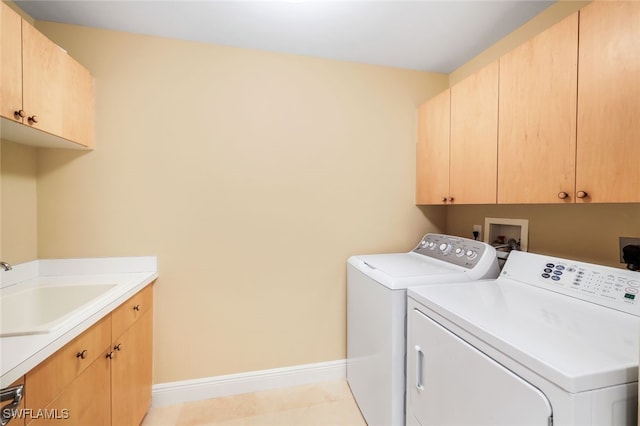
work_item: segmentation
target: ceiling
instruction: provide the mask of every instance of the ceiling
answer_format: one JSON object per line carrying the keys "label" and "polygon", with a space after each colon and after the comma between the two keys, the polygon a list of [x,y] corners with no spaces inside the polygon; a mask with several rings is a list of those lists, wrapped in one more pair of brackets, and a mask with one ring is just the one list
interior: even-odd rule
{"label": "ceiling", "polygon": [[555,2],[546,0],[459,1],[455,0],[434,1],[328,0],[253,1],[237,0],[228,1],[210,0],[191,1],[181,0],[132,1],[112,0],[77,0],[69,1],[47,0],[16,0],[16,4],[35,19],[231,46],[426,71],[450,73]]}

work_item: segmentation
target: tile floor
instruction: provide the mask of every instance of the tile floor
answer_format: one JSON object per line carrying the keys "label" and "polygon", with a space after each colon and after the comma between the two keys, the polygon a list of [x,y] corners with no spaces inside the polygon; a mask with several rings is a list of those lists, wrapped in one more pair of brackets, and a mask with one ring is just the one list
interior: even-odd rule
{"label": "tile floor", "polygon": [[162,407],[150,408],[141,426],[203,426],[207,425],[244,426],[367,426],[354,400],[346,381],[342,380],[245,394],[217,398]]}

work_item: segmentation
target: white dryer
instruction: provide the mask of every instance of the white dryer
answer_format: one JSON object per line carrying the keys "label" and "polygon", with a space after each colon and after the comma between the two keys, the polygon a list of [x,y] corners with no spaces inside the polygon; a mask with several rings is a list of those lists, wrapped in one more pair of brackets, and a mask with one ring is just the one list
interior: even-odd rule
{"label": "white dryer", "polygon": [[412,252],[353,256],[349,258],[347,266],[347,379],[355,399],[366,421],[370,426],[381,425],[387,426],[404,425],[405,389],[406,309],[406,293],[408,288],[413,286],[494,278],[498,275],[499,271],[495,249],[489,245],[475,240],[439,234],[427,234]]}
{"label": "white dryer", "polygon": [[608,426],[636,426],[637,406],[640,321],[640,273],[524,252],[511,252],[499,278],[489,281],[453,284],[445,286],[413,288],[408,290],[407,424],[425,426],[468,425],[515,426],[519,425]]}

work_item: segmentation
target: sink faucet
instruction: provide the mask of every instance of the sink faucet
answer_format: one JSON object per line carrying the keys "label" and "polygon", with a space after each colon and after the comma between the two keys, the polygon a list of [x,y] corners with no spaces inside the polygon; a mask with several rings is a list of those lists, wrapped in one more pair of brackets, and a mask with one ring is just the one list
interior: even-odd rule
{"label": "sink faucet", "polygon": [[8,271],[12,269],[12,267],[9,263],[2,261],[0,261],[0,269],[1,267],[4,271]]}

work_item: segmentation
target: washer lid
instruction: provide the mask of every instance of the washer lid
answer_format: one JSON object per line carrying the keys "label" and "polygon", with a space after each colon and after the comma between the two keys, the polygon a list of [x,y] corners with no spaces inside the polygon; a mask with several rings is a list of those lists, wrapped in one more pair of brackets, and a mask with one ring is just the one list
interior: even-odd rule
{"label": "washer lid", "polygon": [[465,268],[415,253],[403,253],[360,255],[350,257],[348,263],[390,289],[404,289],[408,287],[433,283],[442,283],[454,281],[469,281]]}
{"label": "washer lid", "polygon": [[455,285],[422,287],[410,289],[408,295],[428,308],[424,313],[430,315],[431,310],[482,341],[478,348],[482,352],[484,344],[489,345],[543,377],[569,392],[574,393],[637,381],[638,376],[640,319],[632,315],[503,278],[495,280],[463,283]]}
{"label": "washer lid", "polygon": [[398,253],[394,254],[382,254],[366,255],[356,256],[364,263],[371,268],[379,270],[391,276],[398,277],[407,277],[425,275],[432,275],[464,270],[445,262],[430,258],[414,253]]}

